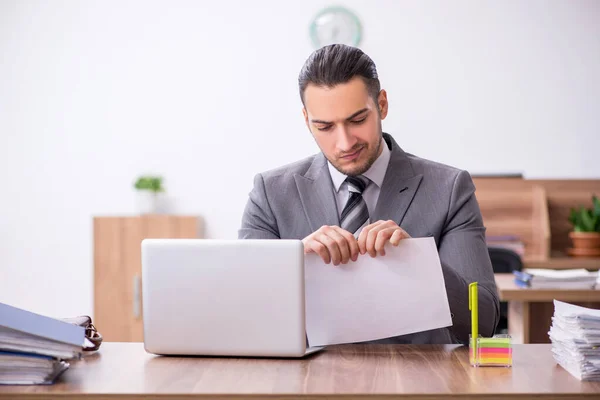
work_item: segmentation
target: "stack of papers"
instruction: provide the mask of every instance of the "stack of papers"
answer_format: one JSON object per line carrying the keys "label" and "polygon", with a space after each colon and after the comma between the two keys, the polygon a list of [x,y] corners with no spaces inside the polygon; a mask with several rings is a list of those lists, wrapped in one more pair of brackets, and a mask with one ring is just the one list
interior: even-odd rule
{"label": "stack of papers", "polygon": [[91,345],[85,337],[85,328],[60,320],[37,314],[5,304],[0,303],[0,384],[22,385],[27,384],[51,384],[70,366],[66,360],[78,358],[82,356],[84,346]]}
{"label": "stack of papers", "polygon": [[600,380],[600,310],[586,308],[554,300],[555,309],[549,334],[552,344],[552,351],[555,361],[571,374],[580,380]]}
{"label": "stack of papers", "polygon": [[598,271],[591,272],[585,269],[571,269],[563,270],[541,269],[526,269],[522,271],[514,271],[515,278],[515,282],[521,286],[542,289],[595,289],[598,278]]}
{"label": "stack of papers", "polygon": [[67,362],[49,356],[45,356],[31,353],[13,352],[0,351],[0,384],[12,384],[16,385],[29,384],[48,384],[54,382],[58,376],[68,369],[69,365]]}

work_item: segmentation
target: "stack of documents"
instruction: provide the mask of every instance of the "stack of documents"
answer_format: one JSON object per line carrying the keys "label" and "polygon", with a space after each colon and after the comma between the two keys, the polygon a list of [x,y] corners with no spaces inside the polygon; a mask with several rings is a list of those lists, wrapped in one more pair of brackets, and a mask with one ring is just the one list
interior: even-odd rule
{"label": "stack of documents", "polygon": [[5,304],[0,303],[0,384],[49,384],[54,382],[69,366],[68,360],[81,357],[86,340],[84,328],[67,322],[37,314]]}
{"label": "stack of documents", "polygon": [[13,385],[30,384],[46,384],[53,383],[57,377],[69,367],[69,364],[56,358],[31,353],[11,352],[0,351],[0,384],[9,384]]}
{"label": "stack of documents", "polygon": [[585,269],[572,269],[562,270],[540,269],[526,269],[523,271],[514,271],[515,281],[519,286],[543,289],[595,289],[598,278],[598,271],[591,272]]}
{"label": "stack of documents", "polygon": [[554,300],[554,314],[549,334],[552,344],[552,351],[555,361],[571,374],[580,380],[600,380],[600,310],[585,308]]}

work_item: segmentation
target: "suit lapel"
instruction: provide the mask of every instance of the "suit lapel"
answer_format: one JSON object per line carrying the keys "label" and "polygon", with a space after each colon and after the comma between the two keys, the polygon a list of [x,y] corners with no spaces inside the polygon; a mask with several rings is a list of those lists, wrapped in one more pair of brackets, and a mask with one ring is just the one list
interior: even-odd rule
{"label": "suit lapel", "polygon": [[324,225],[340,225],[340,223],[330,175],[327,170],[327,166],[326,159],[321,152],[315,156],[315,159],[304,176],[295,174],[294,178],[297,186],[304,211],[308,219],[312,233]]}
{"label": "suit lapel", "polygon": [[371,218],[371,222],[390,219],[394,221],[400,226],[403,219],[411,203],[423,177],[422,174],[415,174],[406,153],[401,149],[390,135],[384,133],[384,138],[391,149],[390,161],[384,178],[374,214]]}

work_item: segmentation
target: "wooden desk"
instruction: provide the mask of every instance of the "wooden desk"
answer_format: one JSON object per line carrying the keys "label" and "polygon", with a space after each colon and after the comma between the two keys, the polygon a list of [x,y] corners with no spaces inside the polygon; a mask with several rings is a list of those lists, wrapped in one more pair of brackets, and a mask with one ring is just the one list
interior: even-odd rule
{"label": "wooden desk", "polygon": [[600,270],[600,258],[576,258],[558,254],[555,254],[549,258],[544,260],[538,259],[531,259],[525,258],[523,261],[523,268],[563,269],[577,269],[581,268],[591,270]]}
{"label": "wooden desk", "polygon": [[429,399],[463,398],[470,395],[474,398],[492,398],[529,399],[533,397],[550,399],[565,398],[596,398],[600,392],[600,382],[581,382],[553,362],[549,344],[514,346],[512,368],[473,368],[468,363],[468,350],[465,346],[451,345],[406,346],[398,345],[353,345],[335,346],[301,360],[176,357],[163,357],[146,354],[141,343],[107,343],[103,344],[99,353],[74,363],[55,385],[22,387],[14,386],[0,387],[0,398],[32,399],[94,396],[95,400],[119,398],[150,398],[189,399],[192,395],[199,398],[240,399],[256,399],[262,397],[273,399],[318,398],[379,399],[395,397]]}
{"label": "wooden desk", "polygon": [[517,286],[514,281],[514,274],[494,274],[499,294],[500,300],[508,302],[508,324],[509,332],[513,338],[514,343],[549,343],[548,333],[551,323],[551,318],[554,312],[553,299],[588,307],[600,309],[600,290],[531,289]]}

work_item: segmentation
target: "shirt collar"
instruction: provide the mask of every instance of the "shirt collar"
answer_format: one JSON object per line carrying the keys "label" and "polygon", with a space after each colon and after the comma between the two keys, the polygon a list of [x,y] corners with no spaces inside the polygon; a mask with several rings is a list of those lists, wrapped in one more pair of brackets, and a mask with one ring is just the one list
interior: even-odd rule
{"label": "shirt collar", "polygon": [[[383,137],[381,140],[382,152],[372,165],[363,175],[367,177],[381,189],[381,186],[386,173],[390,158],[390,151]],[[336,193],[339,191],[347,176],[339,171],[328,161],[328,167]]]}

